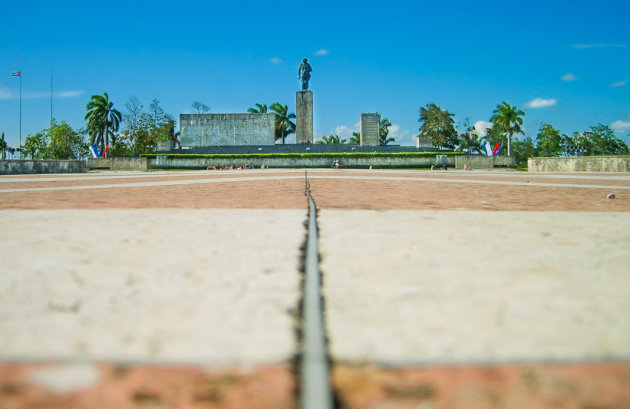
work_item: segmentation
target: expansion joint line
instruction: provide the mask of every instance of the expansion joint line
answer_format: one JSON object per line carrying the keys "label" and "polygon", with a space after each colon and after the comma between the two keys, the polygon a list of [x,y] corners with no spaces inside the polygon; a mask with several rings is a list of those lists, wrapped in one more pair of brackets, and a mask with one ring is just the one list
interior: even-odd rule
{"label": "expansion joint line", "polygon": [[326,350],[326,346],[321,289],[321,280],[319,266],[316,206],[310,192],[310,183],[306,174],[306,194],[309,204],[307,240],[306,244],[305,263],[304,294],[302,308],[302,349],[301,353],[302,359],[300,367],[300,409],[333,409],[333,397],[329,374],[328,356]]}

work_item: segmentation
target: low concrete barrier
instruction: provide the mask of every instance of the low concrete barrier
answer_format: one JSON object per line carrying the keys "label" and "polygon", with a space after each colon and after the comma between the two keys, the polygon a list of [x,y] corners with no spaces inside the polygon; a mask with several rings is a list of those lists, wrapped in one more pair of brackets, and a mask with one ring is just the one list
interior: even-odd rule
{"label": "low concrete barrier", "polygon": [[489,169],[498,166],[502,166],[507,167],[514,166],[515,162],[515,158],[506,156],[496,156],[474,155],[455,156],[455,167],[458,169],[463,169],[465,164],[474,169]]}
{"label": "low concrete barrier", "polygon": [[92,169],[105,169],[115,171],[144,171],[148,170],[148,159],[143,157],[138,158],[132,157],[114,157],[112,158],[88,158],[87,163],[87,168]]}
{"label": "low concrete barrier", "polygon": [[0,160],[0,175],[31,174],[60,173],[82,173],[86,172],[86,165],[84,161],[80,160]]}
{"label": "low concrete barrier", "polygon": [[628,156],[594,156],[572,157],[537,157],[528,159],[528,171],[533,172],[630,172],[630,155]]}
{"label": "low concrete barrier", "polygon": [[[342,166],[352,168],[368,168],[372,166],[376,168],[412,168],[429,167],[436,162],[436,156],[408,157],[403,156],[383,157],[372,157],[368,156],[346,157],[331,156],[277,157],[219,158],[187,157],[176,157],[172,158],[165,155],[149,158],[148,164],[149,168],[167,169],[171,168],[182,169],[204,169],[211,165],[217,166],[223,164],[227,166],[237,166],[245,164],[258,168],[262,165],[273,168],[330,168],[333,161],[338,160]],[[455,156],[447,156],[447,165],[453,167],[455,163]]]}

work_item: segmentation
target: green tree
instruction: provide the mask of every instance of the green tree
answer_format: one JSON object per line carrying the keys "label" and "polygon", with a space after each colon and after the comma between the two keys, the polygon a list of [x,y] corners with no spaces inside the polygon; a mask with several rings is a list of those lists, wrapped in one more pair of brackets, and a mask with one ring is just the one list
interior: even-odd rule
{"label": "green tree", "polygon": [[87,112],[84,119],[87,121],[88,132],[90,136],[90,145],[97,144],[104,150],[105,146],[109,144],[110,137],[114,143],[116,140],[116,133],[119,129],[119,125],[122,119],[121,113],[117,110],[113,108],[113,104],[109,99],[108,94],[104,92],[103,96],[97,95],[93,95],[86,106]]}
{"label": "green tree", "polygon": [[[32,135],[26,137],[23,147],[32,160],[43,159],[46,154],[46,150],[48,146],[49,133],[42,131]],[[50,127],[48,131],[50,133]]]}
{"label": "green tree", "polygon": [[351,144],[356,145],[360,145],[360,133],[358,132],[352,132],[352,135],[348,143]]}
{"label": "green tree", "polygon": [[285,142],[285,138],[290,134],[295,132],[296,126],[292,119],[296,118],[295,113],[288,113],[288,106],[275,102],[269,107],[275,115],[275,140],[281,139],[283,145]]}
{"label": "green tree", "polygon": [[8,146],[6,141],[5,138],[4,132],[2,132],[0,139],[0,146],[1,158],[2,160],[6,159],[5,152],[6,151]]}
{"label": "green tree", "polygon": [[87,155],[88,149],[83,136],[82,131],[76,131],[69,125],[63,121],[59,123],[53,122],[50,128],[41,132],[45,132],[50,136],[50,140],[46,149],[45,158],[62,160],[73,159],[79,159]]}
{"label": "green tree", "polygon": [[256,107],[252,107],[248,109],[248,112],[251,113],[266,113],[268,112],[268,108],[266,104],[255,103]]}
{"label": "green tree", "polygon": [[386,145],[391,142],[392,142],[396,141],[394,137],[388,137],[389,133],[389,129],[392,125],[392,124],[388,118],[382,118],[380,121],[379,133],[379,137],[380,145]]}
{"label": "green tree", "polygon": [[485,150],[483,146],[483,142],[478,136],[475,132],[474,127],[470,122],[470,118],[467,117],[462,125],[463,126],[463,130],[459,132],[459,143],[458,150],[462,151],[463,150],[469,153],[477,152],[478,153],[484,153]]}
{"label": "green tree", "polygon": [[599,124],[596,126],[592,126],[590,131],[583,132],[583,136],[590,142],[590,148],[588,154],[593,155],[604,155],[628,153],[629,149],[626,143],[615,135],[614,131],[607,125]]}
{"label": "green tree", "polygon": [[522,127],[523,121],[522,117],[526,113],[515,106],[512,106],[508,103],[504,101],[502,104],[497,105],[497,108],[493,111],[493,115],[490,120],[493,124],[498,125],[503,129],[504,129],[507,135],[507,155],[511,157],[511,139],[513,135],[523,133]]}
{"label": "green tree", "polygon": [[196,110],[198,114],[210,112],[210,107],[207,105],[198,101],[194,101],[192,104],[193,109],[195,109]]}
{"label": "green tree", "polygon": [[526,163],[529,158],[536,156],[536,148],[533,141],[531,137],[527,137],[521,141],[522,140],[515,140],[513,144],[513,151],[516,164],[519,165]]}
{"label": "green tree", "polygon": [[559,131],[550,124],[542,122],[536,140],[537,155],[548,157],[561,155],[563,152],[562,136]]}
{"label": "green tree", "polygon": [[318,144],[344,144],[348,141],[346,139],[342,139],[337,135],[332,135],[328,136],[324,136],[320,139],[315,142]]}
{"label": "green tree", "polygon": [[443,110],[434,103],[430,103],[420,109],[419,121],[421,124],[420,129],[420,137],[431,138],[434,146],[451,149],[455,148],[458,142],[458,135],[454,125],[453,114],[445,110]]}
{"label": "green tree", "polygon": [[494,148],[498,142],[499,143],[506,144],[506,133],[504,129],[501,125],[497,124],[493,124],[490,128],[486,128],[486,134],[483,138],[484,143],[487,142]]}

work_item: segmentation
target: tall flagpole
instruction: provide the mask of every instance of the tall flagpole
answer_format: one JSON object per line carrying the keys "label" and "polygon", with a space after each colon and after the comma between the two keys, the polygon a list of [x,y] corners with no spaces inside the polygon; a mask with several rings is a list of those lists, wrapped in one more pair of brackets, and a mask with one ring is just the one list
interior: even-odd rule
{"label": "tall flagpole", "polygon": [[20,159],[23,159],[22,148],[22,137],[21,139],[22,131],[22,78],[21,71],[20,69],[19,81],[20,87],[19,94],[20,92],[19,98],[20,96],[19,109],[19,141]]}
{"label": "tall flagpole", "polygon": [[50,95],[50,126],[52,132],[53,116],[53,74],[51,71],[51,77],[50,90],[51,88]]}

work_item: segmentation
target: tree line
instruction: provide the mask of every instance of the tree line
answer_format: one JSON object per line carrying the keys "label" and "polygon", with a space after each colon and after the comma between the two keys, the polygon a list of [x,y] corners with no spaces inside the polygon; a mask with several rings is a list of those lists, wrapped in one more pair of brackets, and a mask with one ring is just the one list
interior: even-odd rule
{"label": "tree line", "polygon": [[524,135],[523,124],[523,118],[526,113],[505,101],[495,108],[490,119],[491,126],[485,130],[484,135],[479,135],[467,118],[463,125],[463,129],[457,130],[455,126],[454,114],[432,103],[420,108],[419,116],[420,128],[418,137],[429,138],[436,147],[471,153],[485,154],[486,143],[493,147],[499,144],[505,145],[507,149],[502,150],[501,154],[514,156],[517,163],[526,162],[527,158],[537,156],[571,156],[624,154],[630,152],[626,143],[615,135],[614,131],[606,125],[598,124],[583,132],[575,132],[571,135],[563,134],[549,123],[542,123],[535,137],[526,137],[521,140],[512,141],[513,137],[519,134]]}

